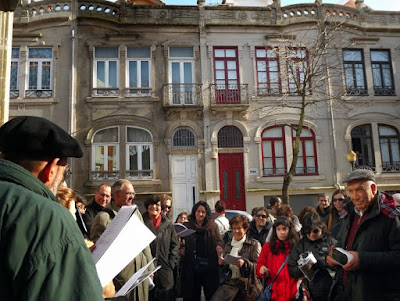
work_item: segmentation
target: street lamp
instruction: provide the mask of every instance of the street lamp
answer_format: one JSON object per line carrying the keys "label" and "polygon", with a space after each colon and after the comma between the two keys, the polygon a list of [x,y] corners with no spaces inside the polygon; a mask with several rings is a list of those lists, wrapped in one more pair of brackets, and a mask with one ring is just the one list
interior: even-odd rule
{"label": "street lamp", "polygon": [[347,158],[351,165],[352,169],[353,172],[355,165],[355,163],[357,158],[357,154],[352,150],[348,153],[347,154]]}

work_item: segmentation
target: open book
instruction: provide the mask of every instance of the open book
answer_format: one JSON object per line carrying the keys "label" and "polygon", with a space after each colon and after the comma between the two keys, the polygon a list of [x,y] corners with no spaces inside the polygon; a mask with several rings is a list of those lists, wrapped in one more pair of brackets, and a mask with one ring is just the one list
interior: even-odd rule
{"label": "open book", "polygon": [[155,235],[146,227],[134,213],[137,208],[136,204],[131,206],[122,206],[118,213],[113,219],[96,243],[96,247],[92,253],[92,257],[94,261],[101,284],[104,287],[130,262],[147,246],[155,239]]}
{"label": "open book", "polygon": [[225,262],[225,264],[233,264],[238,260],[242,258],[242,256],[236,256],[228,254],[226,254],[226,256],[222,258]]}
{"label": "open book", "polygon": [[192,234],[196,232],[195,230],[191,229],[189,229],[184,225],[180,223],[174,223],[174,227],[176,232],[178,236],[183,237],[185,237]]}
{"label": "open book", "polygon": [[147,269],[150,265],[156,259],[154,258],[153,260],[149,262],[146,266],[143,267],[134,274],[122,287],[116,294],[114,297],[117,297],[126,295],[145,280],[161,268],[161,266],[160,265],[153,269],[153,270],[146,272]]}
{"label": "open book", "polygon": [[313,269],[313,266],[317,261],[313,253],[308,251],[304,253],[300,254],[300,257],[297,262],[298,263],[298,267],[304,275],[309,281],[312,281],[315,275],[318,270]]}

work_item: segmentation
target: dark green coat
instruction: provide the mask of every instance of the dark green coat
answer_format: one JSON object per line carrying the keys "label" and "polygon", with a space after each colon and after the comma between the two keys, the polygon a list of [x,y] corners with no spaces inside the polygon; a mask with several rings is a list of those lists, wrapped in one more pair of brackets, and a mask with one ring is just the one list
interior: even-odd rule
{"label": "dark green coat", "polygon": [[90,252],[84,242],[83,237],[75,221],[69,211],[58,203],[51,191],[41,182],[24,168],[9,161],[0,159],[0,287],[2,300],[38,300],[77,301],[102,300],[102,290]]}

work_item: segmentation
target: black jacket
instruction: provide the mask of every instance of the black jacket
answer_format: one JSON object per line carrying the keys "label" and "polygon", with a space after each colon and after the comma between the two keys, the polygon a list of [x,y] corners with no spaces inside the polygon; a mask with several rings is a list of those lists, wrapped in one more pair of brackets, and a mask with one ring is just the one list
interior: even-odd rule
{"label": "black jacket", "polygon": [[249,233],[250,237],[259,241],[262,247],[264,245],[270,229],[271,229],[272,225],[271,223],[267,222],[265,226],[262,228],[260,232],[257,229],[255,220],[252,220],[250,224]]}
{"label": "black jacket", "polygon": [[331,246],[337,242],[329,235],[324,234],[320,238],[314,241],[309,240],[307,236],[304,236],[293,248],[290,254],[288,262],[289,273],[291,277],[298,279],[304,276],[298,266],[297,260],[300,258],[300,254],[307,252],[307,251],[312,252],[317,261],[311,269],[316,272],[312,281],[306,280],[306,284],[310,292],[311,298],[313,300],[319,300],[323,301],[328,299],[330,288],[332,284],[332,278],[329,273],[330,268],[326,263],[325,259],[330,250]]}
{"label": "black jacket", "polygon": [[[398,213],[388,217],[382,208],[383,200],[392,200],[391,196],[378,192],[366,220],[361,224],[354,238],[352,250],[359,253],[359,270],[347,273],[347,279],[345,287],[345,300],[357,301],[380,300],[385,300],[389,301],[400,300],[400,287],[399,283],[400,267],[400,219]],[[345,248],[347,237],[353,220],[356,213],[352,207],[341,223],[341,228],[339,233],[337,246]],[[339,279],[339,283],[342,282],[343,271],[340,267]],[[393,205],[391,209],[395,212],[395,203],[392,202]]]}
{"label": "black jacket", "polygon": [[85,223],[88,233],[89,238],[90,236],[90,230],[92,221],[96,216],[99,212],[103,210],[103,207],[96,203],[94,197],[92,201],[89,205],[86,206],[86,211],[84,215],[83,214],[83,219]]}

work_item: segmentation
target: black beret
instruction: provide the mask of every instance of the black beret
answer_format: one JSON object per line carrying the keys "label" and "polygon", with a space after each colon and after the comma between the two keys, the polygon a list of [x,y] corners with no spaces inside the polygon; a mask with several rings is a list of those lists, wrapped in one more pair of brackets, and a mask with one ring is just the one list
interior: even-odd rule
{"label": "black beret", "polygon": [[375,175],[373,171],[365,169],[356,169],[348,175],[347,176],[343,181],[343,183],[348,183],[352,181],[367,180],[365,181],[370,180],[374,182],[376,182],[375,177]]}
{"label": "black beret", "polygon": [[0,151],[7,155],[25,156],[27,158],[38,159],[72,157],[80,158],[84,155],[78,142],[60,127],[48,120],[43,118],[30,116],[21,116],[12,119],[0,127]]}

